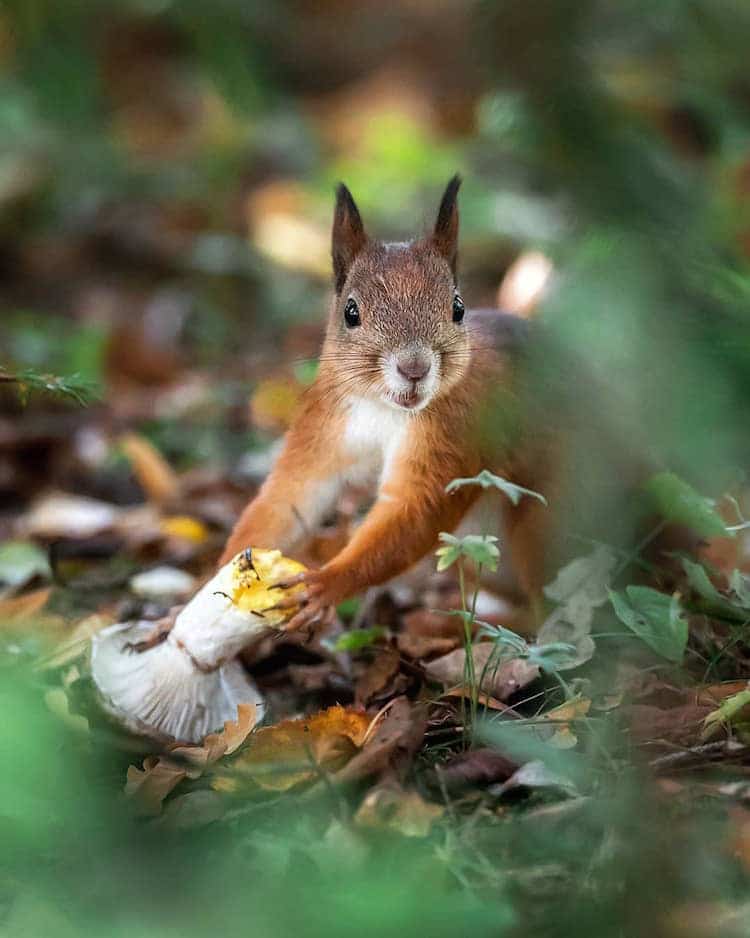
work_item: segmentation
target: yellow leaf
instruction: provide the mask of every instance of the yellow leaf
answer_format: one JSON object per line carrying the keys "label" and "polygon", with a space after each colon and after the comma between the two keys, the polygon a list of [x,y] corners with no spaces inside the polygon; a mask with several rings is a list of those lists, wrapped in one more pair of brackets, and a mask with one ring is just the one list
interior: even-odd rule
{"label": "yellow leaf", "polygon": [[444,808],[426,801],[415,791],[405,791],[391,785],[374,787],[364,799],[354,818],[356,824],[363,827],[392,830],[408,837],[426,837],[430,832],[433,823],[443,815]]}
{"label": "yellow leaf", "polygon": [[164,517],[160,523],[161,531],[167,536],[184,540],[196,544],[202,544],[208,537],[208,531],[205,525],[200,521],[189,516],[182,515]]}
{"label": "yellow leaf", "polygon": [[572,748],[577,745],[578,739],[569,721],[574,721],[584,718],[589,712],[591,705],[591,699],[578,697],[552,709],[543,715],[544,719],[554,724],[554,731],[549,739],[550,743],[560,749]]}
{"label": "yellow leaf", "polygon": [[301,783],[314,780],[322,773],[335,771],[344,765],[362,745],[371,719],[363,712],[336,706],[304,719],[286,720],[274,726],[262,728],[255,733],[249,746],[231,764],[229,781],[224,774],[214,781],[215,789],[227,791],[227,781],[231,790],[231,776],[248,780],[265,789],[285,791]]}
{"label": "yellow leaf", "polygon": [[268,430],[284,430],[289,426],[300,402],[301,386],[293,378],[284,376],[269,378],[259,383],[252,396],[250,404],[251,415],[253,422],[257,427]]}

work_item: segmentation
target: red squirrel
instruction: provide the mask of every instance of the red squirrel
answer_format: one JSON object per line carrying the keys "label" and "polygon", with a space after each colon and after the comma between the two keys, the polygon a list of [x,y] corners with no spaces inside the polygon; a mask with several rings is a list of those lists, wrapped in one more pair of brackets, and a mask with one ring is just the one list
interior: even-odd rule
{"label": "red squirrel", "polygon": [[[488,389],[513,387],[513,360],[504,343],[494,340],[484,318],[466,310],[457,283],[459,176],[446,185],[432,233],[406,243],[386,243],[369,238],[351,193],[343,184],[338,185],[332,233],[334,288],[318,374],[286,436],[282,452],[258,494],[244,510],[221,555],[222,565],[248,545],[279,548],[289,554],[335,505],[343,486],[349,482],[376,486],[376,501],[346,546],[323,567],[303,574],[306,591],[303,607],[290,622],[290,629],[310,624],[339,602],[401,573],[437,546],[439,533],[454,530],[482,490],[472,485],[448,494],[445,487],[456,477],[473,476],[485,467],[530,489],[547,490],[546,460],[529,445],[510,445],[482,428]],[[508,547],[517,581],[528,598],[539,596],[544,580],[544,543],[548,521],[543,503],[526,497],[516,506],[504,504],[504,546]]]}

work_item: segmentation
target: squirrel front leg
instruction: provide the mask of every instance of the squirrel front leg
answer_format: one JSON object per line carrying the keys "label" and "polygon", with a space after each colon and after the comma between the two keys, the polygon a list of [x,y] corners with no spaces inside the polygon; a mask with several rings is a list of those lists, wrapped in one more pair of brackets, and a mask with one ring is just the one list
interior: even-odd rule
{"label": "squirrel front leg", "polygon": [[313,420],[316,402],[312,399],[289,430],[281,454],[259,492],[243,511],[229,538],[219,561],[220,566],[229,562],[235,554],[249,546],[276,548],[288,554],[313,530],[335,503],[341,488],[343,472],[347,464],[347,457],[342,448],[338,422],[334,415],[326,421]]}
{"label": "squirrel front leg", "polygon": [[437,544],[440,532],[454,529],[479,493],[474,487],[460,489],[454,494],[446,494],[445,486],[452,478],[466,473],[466,466],[442,464],[440,474],[426,472],[426,465],[419,461],[405,460],[397,465],[381,487],[378,499],[348,544],[320,570],[308,572],[300,577],[307,587],[307,604],[289,623],[289,628],[305,626],[321,616],[326,609],[357,593],[391,579],[419,560]]}

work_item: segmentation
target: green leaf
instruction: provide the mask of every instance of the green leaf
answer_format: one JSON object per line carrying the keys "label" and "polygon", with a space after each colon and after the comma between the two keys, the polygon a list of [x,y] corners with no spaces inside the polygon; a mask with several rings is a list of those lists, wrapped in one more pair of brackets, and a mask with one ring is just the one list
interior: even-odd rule
{"label": "green leaf", "polygon": [[381,626],[376,626],[371,628],[361,629],[355,629],[341,634],[330,646],[333,651],[340,652],[355,652],[375,644],[379,640],[386,635],[386,629]]}
{"label": "green leaf", "polygon": [[704,567],[687,559],[683,559],[682,563],[690,585],[718,614],[722,614],[731,618],[740,620],[744,618],[741,606],[741,601],[736,605],[718,591],[711,581]]}
{"label": "green leaf", "polygon": [[528,649],[527,658],[528,662],[546,673],[551,673],[579,665],[579,657],[577,645],[564,642],[551,642],[543,645],[538,644],[530,645]]}
{"label": "green leaf", "polygon": [[340,617],[346,620],[352,620],[357,613],[360,607],[360,601],[358,597],[350,597],[337,605],[337,612]]}
{"label": "green leaf", "polygon": [[731,532],[715,509],[713,501],[701,495],[690,485],[674,473],[662,472],[651,477],[645,485],[645,490],[652,500],[656,509],[665,520],[682,524],[704,536],[733,536]]}
{"label": "green leaf", "polygon": [[631,585],[623,592],[608,591],[615,612],[620,620],[659,655],[675,663],[680,663],[683,659],[688,637],[688,625],[682,614],[678,599],[659,592],[651,588]]}
{"label": "green leaf", "polygon": [[485,489],[496,488],[509,498],[513,505],[517,505],[524,495],[535,498],[547,505],[545,497],[539,493],[511,482],[484,469],[475,477],[460,478],[452,480],[446,487],[445,492],[451,493],[467,485],[478,485]]}
{"label": "green leaf", "polygon": [[731,724],[736,716],[740,715],[750,703],[750,687],[733,695],[723,700],[717,709],[708,714],[704,720],[704,727],[708,728],[716,724],[727,725]]}
{"label": "green leaf", "polygon": [[481,637],[490,637],[498,646],[505,646],[512,651],[515,656],[522,657],[526,657],[528,653],[529,645],[523,637],[512,631],[499,625],[495,625],[479,620],[474,620],[480,627],[478,634]]}

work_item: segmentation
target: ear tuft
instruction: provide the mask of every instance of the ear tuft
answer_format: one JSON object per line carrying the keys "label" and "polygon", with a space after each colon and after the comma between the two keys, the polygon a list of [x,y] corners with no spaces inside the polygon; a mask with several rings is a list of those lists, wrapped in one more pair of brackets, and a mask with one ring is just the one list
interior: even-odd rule
{"label": "ear tuft", "polygon": [[431,241],[448,262],[455,278],[458,248],[458,233],[459,221],[457,197],[462,181],[460,175],[455,174],[449,182],[442,197]]}
{"label": "ear tuft", "polygon": [[332,254],[335,290],[338,295],[341,291],[353,261],[367,243],[367,238],[359,211],[349,189],[341,182],[336,188],[336,199],[332,235]]}

